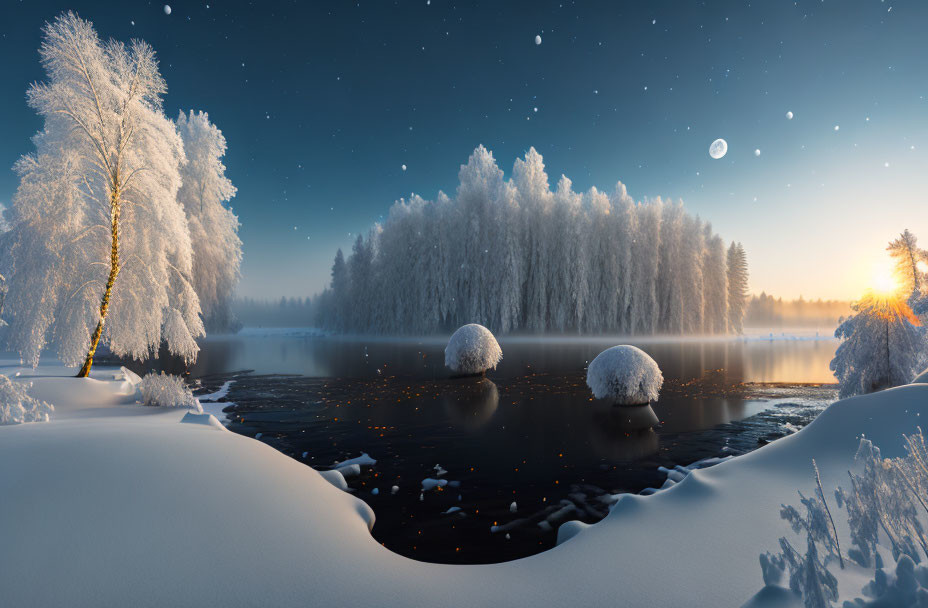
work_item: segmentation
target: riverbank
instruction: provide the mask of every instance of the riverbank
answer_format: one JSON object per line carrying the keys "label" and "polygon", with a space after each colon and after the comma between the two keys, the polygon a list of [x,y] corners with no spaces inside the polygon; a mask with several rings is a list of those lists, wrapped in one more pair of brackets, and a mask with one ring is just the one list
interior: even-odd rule
{"label": "riverbank", "polygon": [[[903,454],[902,433],[912,433],[928,414],[928,385],[913,385],[834,403],[806,428],[751,453],[693,473],[668,490],[649,496],[623,495],[606,518],[553,549],[530,558],[489,566],[444,566],[413,561],[390,552],[372,539],[373,513],[365,503],[333,486],[313,469],[261,443],[187,416],[187,411],[136,405],[131,387],[112,369],[96,369],[91,379],[76,380],[63,368],[42,365],[35,371],[0,363],[0,373],[33,383],[31,395],[53,402],[56,409],[52,422],[0,427],[0,496],[4,496],[0,532],[0,586],[10,606],[306,606],[478,606],[615,605],[743,605],[763,586],[757,555],[776,548],[779,536],[794,536],[779,514],[780,504],[798,504],[797,489],[812,494],[811,459],[816,459],[828,496],[836,484],[845,484],[860,435],[866,434],[888,457]],[[855,597],[867,579],[859,571],[838,579],[842,598]],[[847,535],[843,514],[837,518],[839,535]]]}

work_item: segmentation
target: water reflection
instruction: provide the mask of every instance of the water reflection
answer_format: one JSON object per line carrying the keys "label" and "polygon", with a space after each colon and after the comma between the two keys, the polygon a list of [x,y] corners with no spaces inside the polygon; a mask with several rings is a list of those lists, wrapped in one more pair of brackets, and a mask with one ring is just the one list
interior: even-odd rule
{"label": "water reflection", "polygon": [[633,461],[657,452],[659,445],[658,435],[650,428],[643,429],[636,425],[630,425],[628,416],[624,409],[619,407],[613,407],[609,410],[594,410],[591,417],[593,422],[589,427],[591,445],[598,456],[610,462]]}
{"label": "water reflection", "polygon": [[486,424],[493,416],[499,406],[499,392],[495,383],[484,377],[470,377],[453,380],[447,387],[443,396],[444,406],[449,418],[456,426],[469,430],[476,430]]}
{"label": "water reflection", "polygon": [[[828,366],[838,343],[834,339],[777,340],[705,340],[669,339],[637,341],[626,338],[505,338],[500,341],[505,357],[497,369],[489,374],[494,378],[510,378],[533,374],[558,373],[571,370],[581,372],[596,355],[606,348],[621,343],[633,343],[657,360],[666,380],[690,380],[717,372],[726,383],[758,382],[769,383],[831,383],[835,380]],[[241,335],[210,337],[202,342],[200,356],[192,372],[194,376],[248,369],[260,374],[298,374],[310,377],[371,378],[394,376],[437,379],[449,376],[443,364],[444,339],[406,340],[348,337],[314,337],[303,335],[261,334],[247,331]]]}

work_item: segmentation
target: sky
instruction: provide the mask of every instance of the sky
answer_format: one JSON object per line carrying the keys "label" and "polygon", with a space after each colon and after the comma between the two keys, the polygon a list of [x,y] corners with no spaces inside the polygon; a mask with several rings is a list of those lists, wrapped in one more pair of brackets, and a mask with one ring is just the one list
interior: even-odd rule
{"label": "sky", "polygon": [[[473,1],[171,2],[169,15],[161,2],[5,1],[0,29],[0,117],[0,203],[8,203],[17,186],[12,163],[33,149],[30,139],[42,123],[24,101],[29,83],[45,78],[37,54],[42,24],[68,9],[93,22],[101,38],[143,38],[156,49],[168,87],[164,110],[173,118],[181,110],[204,110],[228,138],[227,174],[239,190],[231,205],[241,220],[244,258],[239,295],[262,298],[309,296],[326,287],[334,253],[386,216],[393,201],[414,192],[427,198],[457,189],[457,170],[479,143],[490,149],[509,178],[514,160],[533,146],[543,155],[552,185],[565,173],[579,191],[594,186],[609,191],[621,180],[638,201],[658,196],[680,199],[724,238],[744,243],[751,271],[751,290],[786,297],[856,299],[885,265],[885,244],[906,227],[928,240],[928,4],[922,1],[680,2]],[[725,138],[729,152],[718,161],[708,155],[711,142]]]}

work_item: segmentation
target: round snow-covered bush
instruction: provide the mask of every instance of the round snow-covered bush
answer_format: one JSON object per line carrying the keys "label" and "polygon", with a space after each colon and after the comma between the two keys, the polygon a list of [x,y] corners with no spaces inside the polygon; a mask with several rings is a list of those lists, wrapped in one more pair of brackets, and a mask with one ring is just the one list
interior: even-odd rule
{"label": "round snow-covered bush", "polygon": [[152,372],[143,377],[138,385],[144,405],[168,407],[187,407],[196,410],[200,410],[200,406],[194,397],[190,388],[186,385],[181,377],[164,373],[156,374]]}
{"label": "round snow-covered bush", "polygon": [[0,424],[18,424],[32,422],[44,422],[49,420],[50,414],[54,412],[54,405],[36,399],[28,395],[27,391],[30,385],[11,381],[6,375],[0,375]]}
{"label": "round snow-covered bush", "polygon": [[480,374],[490,369],[495,369],[502,357],[502,352],[493,334],[486,328],[478,324],[469,324],[461,327],[452,335],[445,350],[445,365],[455,372],[466,374]]}
{"label": "round snow-covered bush", "polygon": [[587,373],[587,383],[597,399],[608,399],[619,405],[632,405],[645,404],[658,399],[659,391],[663,383],[663,376],[656,362],[642,350],[630,345],[620,345],[608,349],[599,354],[589,365]]}

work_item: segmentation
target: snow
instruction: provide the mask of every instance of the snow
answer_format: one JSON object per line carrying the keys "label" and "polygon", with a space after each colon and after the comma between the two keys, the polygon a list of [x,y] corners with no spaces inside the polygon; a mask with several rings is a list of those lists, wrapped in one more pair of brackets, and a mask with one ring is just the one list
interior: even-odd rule
{"label": "snow", "polygon": [[[306,606],[372,605],[423,608],[435,605],[436,596],[447,606],[611,605],[618,596],[625,605],[710,606],[771,605],[758,556],[776,548],[779,536],[796,537],[779,515],[780,505],[798,503],[796,491],[814,494],[811,460],[816,459],[827,497],[846,480],[862,433],[890,457],[905,455],[902,433],[912,433],[928,416],[928,384],[910,385],[835,402],[806,428],[752,452],[686,475],[681,482],[651,496],[621,495],[604,521],[588,526],[572,522],[560,526],[561,545],[530,558],[492,565],[454,566],[417,562],[391,553],[369,534],[375,518],[368,505],[338,488],[348,488],[338,471],[319,472],[253,439],[200,424],[181,424],[186,410],[140,406],[130,382],[114,378],[115,369],[95,369],[90,379],[72,379],[74,370],[41,364],[36,371],[0,360],[0,372],[23,386],[32,381],[30,395],[57,405],[51,422],[0,427],[0,463],[0,488],[5,516],[0,519],[0,581],[5,605],[129,606]],[[874,576],[873,570],[838,574],[838,603],[858,597]],[[911,588],[910,566],[887,561],[884,594]],[[843,509],[835,517],[842,546],[850,546]]]}
{"label": "snow", "polygon": [[437,487],[444,488],[449,482],[444,479],[427,478],[422,480],[421,485],[423,491],[428,491],[436,488]]}
{"label": "snow", "polygon": [[361,474],[361,470],[360,465],[356,464],[351,464],[347,465],[343,465],[334,469],[337,471],[345,478],[357,476]]}
{"label": "snow", "polygon": [[372,466],[377,464],[377,460],[372,458],[366,453],[362,452],[361,456],[334,463],[335,468],[353,465],[366,466]]}
{"label": "snow", "polygon": [[217,402],[226,397],[227,397],[230,388],[234,380],[230,380],[223,383],[219,390],[215,392],[202,395],[197,395],[197,399],[202,403],[207,402]]}
{"label": "snow", "polygon": [[181,420],[182,423],[197,424],[211,426],[224,430],[228,430],[223,425],[216,417],[209,413],[197,414],[188,411]]}
{"label": "snow", "polygon": [[597,399],[608,399],[619,405],[636,405],[656,401],[663,382],[663,376],[656,362],[646,353],[638,348],[630,345],[619,345],[601,352],[590,364],[587,371],[587,384]]}
{"label": "snow", "polygon": [[464,374],[479,374],[495,368],[502,358],[502,352],[493,334],[486,328],[478,324],[469,324],[461,327],[452,335],[445,350],[445,365],[453,371]]}

